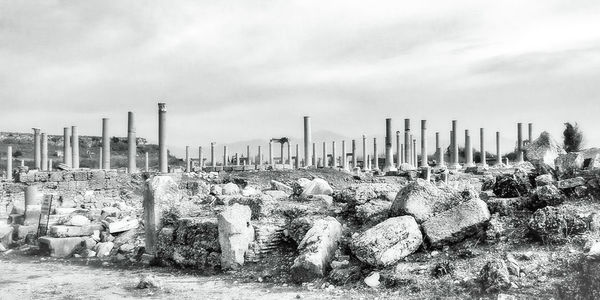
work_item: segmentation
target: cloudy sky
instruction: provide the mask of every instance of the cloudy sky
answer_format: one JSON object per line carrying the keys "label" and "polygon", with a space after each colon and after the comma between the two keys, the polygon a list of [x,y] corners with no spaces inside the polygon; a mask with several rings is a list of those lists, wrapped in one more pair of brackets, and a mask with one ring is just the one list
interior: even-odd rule
{"label": "cloudy sky", "polygon": [[441,131],[447,137],[452,119],[459,119],[459,130],[484,128],[489,132],[488,149],[494,149],[493,132],[500,130],[508,142],[516,139],[516,122],[533,122],[537,134],[544,129],[559,136],[566,121],[578,122],[584,131],[588,146],[600,146],[599,118],[600,105],[600,2],[592,0],[494,1],[268,1],[40,1],[0,0],[0,131],[29,131],[32,126],[42,127],[46,132],[60,134],[65,125],[78,125],[82,135],[100,135],[102,117],[112,118],[113,135],[126,136],[127,111],[137,112],[137,134],[156,142],[157,102],[168,103],[169,147],[208,145],[211,140],[222,143],[282,136],[302,137],[302,116],[311,115],[314,130],[330,130],[350,138],[383,133],[386,116],[393,118],[395,130],[401,129],[403,118],[412,118],[415,130],[420,119],[428,119],[430,132]]}

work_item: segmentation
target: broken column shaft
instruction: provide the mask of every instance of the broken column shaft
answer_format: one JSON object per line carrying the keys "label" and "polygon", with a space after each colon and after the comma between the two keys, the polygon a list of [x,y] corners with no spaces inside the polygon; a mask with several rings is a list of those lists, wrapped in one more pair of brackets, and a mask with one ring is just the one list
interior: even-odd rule
{"label": "broken column shaft", "polygon": [[63,163],[69,167],[73,166],[71,162],[72,158],[71,154],[70,137],[71,135],[69,126],[64,128],[63,137],[64,141],[63,146]]}
{"label": "broken column shaft", "polygon": [[392,119],[390,118],[386,118],[386,127],[385,148],[385,164],[382,171],[386,172],[391,171],[395,171],[396,169],[393,165],[392,144]]}
{"label": "broken column shaft", "polygon": [[11,181],[12,179],[12,160],[13,162],[12,153],[12,146],[8,146],[7,149],[7,155],[6,168],[6,172],[7,180]]}
{"label": "broken column shaft", "polygon": [[424,167],[428,166],[427,151],[427,139],[426,132],[427,128],[426,120],[421,120],[421,162],[420,166]]}
{"label": "broken column shaft", "polygon": [[38,128],[32,128],[34,132],[33,136],[34,144],[34,168],[40,170],[41,170],[41,144],[40,129]]}
{"label": "broken column shaft", "polygon": [[48,138],[46,133],[42,133],[41,136],[41,170],[45,171],[48,170]]}
{"label": "broken column shaft", "polygon": [[481,166],[483,167],[487,167],[486,154],[485,145],[484,132],[484,128],[480,128],[480,143],[481,161]]}
{"label": "broken column shaft", "polygon": [[128,173],[137,173],[136,158],[137,151],[136,138],[136,132],[134,114],[133,112],[128,112],[128,169]]}
{"label": "broken column shaft", "polygon": [[450,166],[450,168],[455,169],[460,169],[459,158],[458,144],[457,137],[458,128],[457,127],[457,120],[453,120],[452,123],[452,162]]}
{"label": "broken column shaft", "polygon": [[305,166],[309,166],[311,162],[310,149],[310,147],[312,143],[311,124],[309,116],[304,116],[304,162]]}
{"label": "broken column shaft", "polygon": [[159,173],[168,173],[168,158],[167,147],[166,142],[167,144],[166,129],[166,112],[167,112],[165,103],[158,103],[158,115],[159,121],[158,119],[159,151]]}
{"label": "broken column shaft", "polygon": [[517,142],[517,161],[518,163],[522,163],[524,159],[523,156],[523,148],[522,129],[522,123],[518,123],[517,126],[518,131]]}
{"label": "broken column shaft", "polygon": [[110,147],[109,126],[109,119],[107,118],[103,118],[102,121],[102,142],[103,158],[102,169],[107,170],[111,169],[110,168]]}
{"label": "broken column shaft", "polygon": [[79,169],[80,158],[79,155],[79,140],[78,129],[76,126],[72,126],[71,129],[71,133],[72,163],[72,168],[75,169]]}

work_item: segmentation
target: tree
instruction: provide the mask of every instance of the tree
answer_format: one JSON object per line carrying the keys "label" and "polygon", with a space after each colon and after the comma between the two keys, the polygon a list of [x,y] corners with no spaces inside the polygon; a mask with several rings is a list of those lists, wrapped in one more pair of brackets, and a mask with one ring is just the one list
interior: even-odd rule
{"label": "tree", "polygon": [[568,122],[564,124],[566,129],[563,131],[564,145],[564,149],[568,152],[575,152],[580,151],[583,140],[583,133],[579,128],[577,123],[572,124]]}
{"label": "tree", "polygon": [[14,150],[13,157],[17,158],[15,157],[19,157],[23,156],[23,153],[19,150],[15,151]]}

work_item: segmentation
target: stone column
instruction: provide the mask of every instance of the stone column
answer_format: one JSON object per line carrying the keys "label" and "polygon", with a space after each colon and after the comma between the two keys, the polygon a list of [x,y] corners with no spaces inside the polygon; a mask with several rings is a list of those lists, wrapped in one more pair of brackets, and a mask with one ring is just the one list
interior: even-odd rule
{"label": "stone column", "polygon": [[368,170],[368,162],[367,155],[368,157],[366,146],[366,135],[363,134],[362,137],[362,149],[363,169],[364,171]]}
{"label": "stone column", "polygon": [[158,129],[159,133],[159,173],[168,173],[168,159],[166,133],[166,112],[167,112],[165,103],[158,103],[158,107],[159,127]]}
{"label": "stone column", "polygon": [[402,162],[402,155],[400,133],[401,135],[400,131],[396,131],[396,164],[398,168],[401,166]]}
{"label": "stone column", "polygon": [[409,139],[409,148],[410,158],[410,162],[409,162],[412,167],[416,166],[416,163],[414,157],[415,155],[413,147],[413,136],[414,135],[410,134]]}
{"label": "stone column", "polygon": [[416,167],[417,167],[418,163],[417,162],[418,159],[417,154],[417,140],[415,139],[413,139],[413,152],[412,150],[413,156],[413,166]]}
{"label": "stone column", "polygon": [[69,167],[73,166],[72,165],[72,159],[70,141],[70,135],[71,137],[70,129],[69,127],[65,127],[63,137],[64,141],[63,146],[63,163]]}
{"label": "stone column", "polygon": [[529,143],[530,145],[533,140],[533,125],[532,123],[528,123],[528,135]]}
{"label": "stone column", "polygon": [[48,170],[48,141],[47,134],[42,132],[41,137],[41,169],[44,171]]}
{"label": "stone column", "polygon": [[370,155],[367,155],[366,158],[367,170],[371,170],[371,160]]}
{"label": "stone column", "polygon": [[305,166],[309,166],[311,162],[310,150],[310,146],[312,143],[311,125],[309,116],[304,116],[304,162]]}
{"label": "stone column", "polygon": [[7,180],[10,181],[12,180],[12,160],[13,162],[12,153],[12,146],[8,146],[7,149],[7,159],[6,166]]}
{"label": "stone column", "polygon": [[378,164],[378,160],[377,143],[376,138],[374,138],[373,141],[374,148],[373,161],[374,159],[373,166],[372,170],[378,170],[379,168]]}
{"label": "stone column", "polygon": [[271,141],[269,141],[269,165],[273,166],[273,142]]}
{"label": "stone column", "polygon": [[333,140],[332,145],[332,167],[335,168],[337,167],[336,154],[335,140],[334,142]]}
{"label": "stone column", "polygon": [[470,137],[469,130],[465,130],[465,167],[474,167],[473,156],[471,141]]}
{"label": "stone column", "polygon": [[522,128],[522,123],[518,123],[517,126],[518,131],[517,144],[517,163],[521,163],[524,161],[523,154],[523,147]]}
{"label": "stone column", "polygon": [[398,170],[394,167],[393,163],[392,144],[392,119],[390,118],[386,118],[386,127],[385,148],[385,164],[383,168],[384,173],[385,172],[391,171],[395,171]]}
{"label": "stone column", "polygon": [[149,156],[148,152],[145,152],[145,167],[144,165],[145,172],[148,172],[149,170]]}
{"label": "stone column", "polygon": [[328,166],[327,154],[326,149],[326,142],[323,142],[322,147],[322,154],[323,164],[323,168],[327,168]]}
{"label": "stone column", "polygon": [[235,155],[236,159],[235,161],[235,165],[238,166],[240,165],[240,157],[239,153],[236,153]]}
{"label": "stone column", "polygon": [[151,178],[144,183],[143,194],[143,214],[145,237],[145,251],[150,254],[156,254],[156,247],[158,235],[158,231],[162,228],[162,217],[163,215],[161,207],[178,200],[181,196],[178,185],[171,176],[162,176],[158,175]]}
{"label": "stone column", "polygon": [[288,159],[287,164],[291,167],[289,168],[293,168],[293,165],[291,157],[291,146],[288,140],[287,145],[287,157]]}
{"label": "stone column", "polygon": [[424,167],[428,166],[427,147],[427,142],[426,129],[427,131],[426,124],[426,120],[421,120],[421,162],[420,166]]}
{"label": "stone column", "polygon": [[353,139],[352,142],[352,169],[358,168],[357,167],[357,163],[356,146],[356,140]]}
{"label": "stone column", "polygon": [[443,167],[445,166],[444,159],[444,152],[441,146],[441,145],[436,149],[437,155],[437,166],[439,167]]}
{"label": "stone column", "polygon": [[501,155],[500,144],[500,133],[498,130],[496,133],[496,154],[497,160],[496,165],[501,165],[502,163]]}
{"label": "stone column", "polygon": [[227,146],[224,146],[223,159],[223,167],[228,166],[228,151]]}
{"label": "stone column", "polygon": [[199,146],[198,150],[199,156],[199,167],[200,171],[203,171],[204,164],[203,161],[204,160],[203,155],[203,150],[202,146]]}
{"label": "stone column", "polygon": [[110,168],[110,147],[109,126],[109,119],[107,118],[103,118],[102,121],[103,126],[102,127],[102,140],[103,158],[102,169],[107,170],[111,169]]}
{"label": "stone column", "polygon": [[312,143],[312,156],[311,154],[312,159],[312,163],[311,165],[316,167],[317,166],[316,157],[316,144],[314,143]]}
{"label": "stone column", "polygon": [[347,154],[346,150],[345,141],[342,141],[342,150],[341,161],[341,165],[343,169],[347,169],[347,161],[346,163],[347,158],[346,154]]}
{"label": "stone column", "polygon": [[459,163],[459,155],[458,146],[457,135],[458,131],[457,124],[457,120],[453,120],[452,123],[452,159],[453,159],[451,163],[450,168],[455,169],[460,169],[461,167]]}
{"label": "stone column", "polygon": [[484,128],[480,128],[480,142],[481,160],[481,166],[483,167],[487,167],[486,154],[485,146],[484,133]]}
{"label": "stone column", "polygon": [[100,147],[98,151],[98,169],[102,169],[103,159],[102,147]]}
{"label": "stone column", "polygon": [[32,128],[34,132],[33,136],[34,142],[34,168],[39,170],[43,169],[41,167],[41,145],[40,128]]}
{"label": "stone column", "polygon": [[[246,149],[247,154],[247,158],[245,166],[246,165],[250,165],[251,163],[251,158],[250,147],[251,146],[247,145],[247,149]],[[289,148],[288,151],[289,153]]]}
{"label": "stone column", "polygon": [[191,163],[189,151],[190,150],[190,146],[186,146],[185,149],[185,157],[186,167],[185,171],[189,173],[190,171],[191,173]]}
{"label": "stone column", "polygon": [[453,154],[453,150],[454,136],[452,131],[450,131],[450,137],[449,154],[449,164],[452,164],[453,160],[454,162]]}
{"label": "stone column", "polygon": [[282,165],[285,165],[284,150],[284,143],[280,143],[280,160]]}
{"label": "stone column", "polygon": [[262,166],[263,163],[262,158],[262,151],[261,146],[258,146],[258,164],[256,165]]}
{"label": "stone column", "polygon": [[440,142],[440,136],[439,132],[436,132],[435,137],[435,150],[436,148],[435,156],[437,161],[438,159],[438,166],[439,164],[439,156],[438,149],[442,148],[441,147]]}
{"label": "stone column", "polygon": [[76,126],[72,126],[71,129],[71,137],[72,157],[72,168],[75,169],[79,169],[80,160],[79,151],[79,139],[78,130]]}
{"label": "stone column", "polygon": [[129,173],[137,173],[136,159],[137,149],[136,132],[134,114],[131,110],[128,114],[128,169]]}
{"label": "stone column", "polygon": [[48,163],[47,168],[48,171],[52,171],[53,169],[53,163],[52,159],[48,159]]}
{"label": "stone column", "polygon": [[401,144],[400,147],[400,165],[397,167],[399,167],[404,163],[404,159],[405,149],[404,144]]}
{"label": "stone column", "polygon": [[24,215],[25,219],[24,221],[24,225],[35,225],[39,223],[39,220],[41,208],[41,196],[42,196],[39,192],[37,187],[33,185],[25,187],[24,197],[25,203]]}
{"label": "stone column", "polygon": [[297,170],[300,166],[299,148],[299,144],[296,144],[296,148],[295,157],[296,155],[295,163],[295,167]]}
{"label": "stone column", "polygon": [[211,163],[213,170],[214,171],[215,171],[214,168],[216,168],[215,150],[215,142],[211,142],[210,147],[211,145]]}
{"label": "stone column", "polygon": [[405,119],[405,126],[404,141],[405,149],[404,158],[404,162],[410,164],[411,159],[410,150],[411,141],[410,134],[410,119]]}

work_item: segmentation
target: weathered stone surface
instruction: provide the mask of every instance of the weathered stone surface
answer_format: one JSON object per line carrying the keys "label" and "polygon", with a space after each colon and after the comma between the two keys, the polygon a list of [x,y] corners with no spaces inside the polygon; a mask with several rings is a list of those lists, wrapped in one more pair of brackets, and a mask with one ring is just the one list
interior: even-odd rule
{"label": "weathered stone surface", "polygon": [[584,232],[588,229],[589,223],[589,215],[584,215],[569,206],[562,206],[558,207],[549,206],[536,210],[530,218],[528,222],[528,227],[533,234],[545,243],[563,243],[567,241],[567,237]]}
{"label": "weathered stone surface", "polygon": [[536,177],[535,180],[536,186],[539,187],[546,185],[552,185],[554,182],[555,181],[552,175],[550,174],[544,174]]}
{"label": "weathered stone surface", "polygon": [[514,174],[508,174],[497,177],[493,190],[497,197],[504,198],[511,198],[523,196],[526,196],[531,188],[531,185],[526,175],[522,175],[517,172]]}
{"label": "weathered stone surface", "polygon": [[222,194],[225,195],[239,195],[240,193],[240,188],[234,183],[230,182],[225,184],[222,186]]}
{"label": "weathered stone surface", "polygon": [[505,263],[502,259],[495,259],[488,262],[484,266],[480,271],[478,278],[478,282],[479,282],[482,290],[487,293],[492,293],[501,291],[506,290],[510,288],[510,281],[509,272],[507,267]]}
{"label": "weathered stone surface", "polygon": [[304,238],[307,232],[312,228],[315,221],[318,217],[313,215],[314,216],[302,216],[295,218],[291,221],[289,226],[288,231],[290,238],[299,245]]}
{"label": "weathered stone surface", "polygon": [[334,217],[326,217],[326,218],[315,221],[311,229],[306,234],[298,246],[299,254],[291,268],[293,281],[302,282],[309,281],[316,278],[325,276],[328,269],[337,249],[342,236],[342,226]]}
{"label": "weathered stone surface", "polygon": [[456,198],[450,193],[437,187],[429,181],[419,179],[412,182],[399,191],[390,208],[390,216],[396,216],[409,215],[414,217],[416,221],[420,224],[435,214],[448,209],[456,205],[461,200]]}
{"label": "weathered stone surface", "polygon": [[555,166],[559,174],[572,174],[574,171],[583,169],[584,159],[584,155],[579,152],[571,152],[565,154],[559,155],[555,160]]}
{"label": "weathered stone surface", "polygon": [[542,163],[554,167],[555,163],[555,159],[560,155],[565,153],[565,152],[561,145],[557,141],[553,139],[549,133],[544,131],[540,135],[540,136],[531,143],[524,148],[527,160],[537,163]]}
{"label": "weathered stone surface", "polygon": [[287,194],[288,196],[292,194],[293,192],[293,188],[290,186],[278,181],[273,180],[272,179],[270,183],[271,185],[271,189],[274,190],[281,191]]}
{"label": "weathered stone surface", "polygon": [[244,256],[247,251],[249,246],[254,239],[254,230],[251,224],[251,212],[250,208],[236,203],[231,206],[226,207],[218,216],[218,222],[219,240],[221,251],[221,267],[224,269],[234,269],[238,268],[244,264]]}
{"label": "weathered stone surface", "polygon": [[46,253],[53,257],[61,258],[70,256],[76,251],[84,247],[83,243],[84,239],[80,237],[54,238],[52,237],[42,237],[38,239],[41,253]]}
{"label": "weathered stone surface", "polygon": [[440,213],[430,218],[422,224],[422,228],[425,235],[433,248],[460,241],[466,237],[475,233],[483,227],[484,223],[490,219],[490,214],[486,203],[479,199],[472,199],[458,205],[455,207]]}
{"label": "weathered stone surface", "polygon": [[143,214],[144,218],[144,222],[146,249],[147,253],[154,253],[155,249],[158,232],[162,226],[162,211],[167,207],[176,205],[179,203],[182,196],[177,184],[173,178],[169,176],[156,176],[147,180],[144,185],[144,198],[143,202],[144,210]]}
{"label": "weathered stone surface", "polygon": [[13,231],[13,227],[5,224],[0,224],[0,242],[4,247],[8,249],[8,248],[12,242]]}
{"label": "weathered stone surface", "polygon": [[112,242],[102,242],[104,243],[99,243],[94,247],[94,251],[97,252],[97,257],[101,258],[104,257],[109,256],[114,246],[114,243]]}
{"label": "weathered stone surface", "polygon": [[374,199],[364,204],[360,205],[356,207],[356,216],[359,222],[363,224],[376,224],[381,222],[388,218],[390,213],[392,202],[385,200],[378,199]]}
{"label": "weathered stone surface", "polygon": [[565,197],[560,190],[553,185],[545,185],[536,188],[531,195],[527,207],[531,209],[536,209],[548,206],[556,206],[561,204],[565,201]]}
{"label": "weathered stone surface", "polygon": [[403,258],[415,252],[423,242],[423,237],[416,221],[412,216],[402,216],[388,219],[378,224],[352,239],[350,247],[355,256],[360,260],[370,265],[384,267],[392,265],[396,263]]}
{"label": "weathered stone surface", "polygon": [[245,197],[249,197],[261,195],[261,191],[260,191],[255,188],[250,186],[246,186],[245,188],[241,190],[240,194]]}
{"label": "weathered stone surface", "polygon": [[263,192],[265,193],[263,194],[270,196],[275,200],[281,200],[288,199],[289,195],[285,192],[280,190],[268,190]]}
{"label": "weathered stone surface", "polygon": [[362,183],[358,184],[354,184],[345,189],[335,193],[333,196],[335,201],[347,203],[352,206],[361,205],[373,199],[384,199],[393,201],[401,188],[401,186],[396,184],[378,183]]}
{"label": "weathered stone surface", "polygon": [[586,183],[585,179],[582,177],[574,177],[576,178],[571,178],[558,181],[556,186],[560,189],[567,189],[574,188],[576,187],[585,185]]}
{"label": "weathered stone surface", "polygon": [[95,229],[96,230],[102,229],[102,225],[98,224],[94,224],[92,225],[76,226],[62,225],[58,225],[50,226],[48,234],[49,236],[58,238],[65,237],[76,237],[89,236],[93,234]]}
{"label": "weathered stone surface", "polygon": [[71,216],[70,217],[68,221],[64,223],[64,225],[79,226],[89,225],[92,222],[85,216],[76,214]]}
{"label": "weathered stone surface", "polygon": [[117,233],[126,231],[137,228],[139,225],[139,221],[136,219],[127,217],[121,220],[118,220],[114,222],[108,222],[104,223],[107,225],[109,233]]}
{"label": "weathered stone surface", "polygon": [[521,198],[517,197],[515,198],[491,198],[485,201],[491,214],[499,213],[499,215],[506,216],[514,215],[515,211],[522,210],[524,206],[524,202]]}
{"label": "weathered stone surface", "polygon": [[329,184],[323,179],[319,178],[315,178],[309,183],[305,185],[303,191],[300,196],[303,197],[307,197],[311,195],[332,195],[333,191],[333,190]]}

